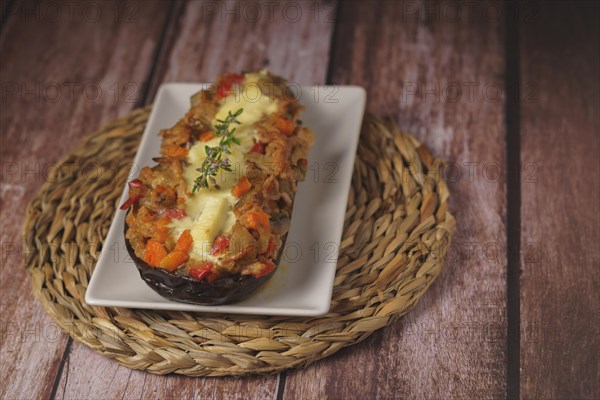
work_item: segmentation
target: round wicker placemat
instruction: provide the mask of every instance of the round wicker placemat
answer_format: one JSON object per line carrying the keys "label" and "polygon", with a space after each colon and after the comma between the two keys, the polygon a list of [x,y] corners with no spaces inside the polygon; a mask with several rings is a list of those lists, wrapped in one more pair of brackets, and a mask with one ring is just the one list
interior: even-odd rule
{"label": "round wicker placemat", "polygon": [[63,330],[76,340],[128,367],[160,374],[173,373],[195,376],[216,376],[275,372],[292,367],[304,366],[362,340],[410,310],[440,272],[443,259],[450,242],[455,223],[447,208],[448,190],[439,172],[442,165],[412,136],[400,132],[392,122],[366,114],[363,125],[346,216],[330,312],[319,318],[243,316],[96,307],[87,305],[84,300],[86,288],[116,207],[150,110],[147,106],[113,122],[85,139],[81,145],[57,164],[29,206],[24,226],[25,266],[32,278],[33,291],[47,312]]}

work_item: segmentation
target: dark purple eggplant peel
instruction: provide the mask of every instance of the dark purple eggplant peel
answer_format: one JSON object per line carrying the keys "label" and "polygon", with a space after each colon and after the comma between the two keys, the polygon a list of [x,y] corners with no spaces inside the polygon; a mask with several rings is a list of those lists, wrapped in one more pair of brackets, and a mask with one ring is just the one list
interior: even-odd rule
{"label": "dark purple eggplant peel", "polygon": [[[166,270],[152,267],[136,255],[129,241],[125,239],[126,247],[139,272],[142,279],[158,294],[170,300],[201,305],[209,305],[213,306],[238,302],[249,297],[272,277],[276,269],[265,275],[258,278],[251,276],[234,275],[221,278],[211,282],[197,280],[189,276],[172,274]],[[282,245],[275,259],[277,265],[280,260],[286,239],[284,236]],[[125,233],[128,228],[125,224]]]}

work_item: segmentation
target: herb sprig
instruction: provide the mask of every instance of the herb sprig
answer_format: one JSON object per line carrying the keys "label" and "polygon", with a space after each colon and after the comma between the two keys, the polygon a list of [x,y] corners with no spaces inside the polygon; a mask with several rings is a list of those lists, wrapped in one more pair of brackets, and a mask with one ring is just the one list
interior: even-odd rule
{"label": "herb sprig", "polygon": [[232,171],[230,162],[227,155],[231,154],[230,146],[234,143],[240,145],[239,141],[234,135],[236,128],[229,129],[231,124],[241,124],[237,119],[243,112],[243,108],[240,108],[234,113],[229,112],[225,120],[217,120],[218,124],[215,127],[215,136],[221,137],[219,144],[213,147],[205,146],[205,151],[207,156],[201,167],[196,170],[201,174],[195,180],[192,192],[196,192],[200,188],[209,188],[210,183],[217,189],[221,189],[217,183],[215,177],[220,169],[230,172]]}

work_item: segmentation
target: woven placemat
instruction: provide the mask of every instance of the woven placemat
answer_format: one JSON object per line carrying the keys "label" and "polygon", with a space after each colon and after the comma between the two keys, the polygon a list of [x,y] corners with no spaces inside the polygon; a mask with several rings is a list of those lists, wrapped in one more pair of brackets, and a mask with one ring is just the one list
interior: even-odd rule
{"label": "woven placemat", "polygon": [[147,106],[113,122],[85,139],[81,145],[57,164],[29,206],[24,226],[25,266],[32,279],[34,293],[57,324],[74,339],[130,368],[140,369],[159,374],[173,373],[195,376],[216,376],[276,372],[287,368],[304,366],[334,353],[343,347],[357,343],[410,310],[438,275],[456,223],[448,211],[447,202],[449,193],[440,173],[442,165],[414,137],[399,131],[393,123],[366,114],[362,129],[346,216],[330,312],[319,318],[244,316],[97,307],[87,305],[84,300],[89,280],[116,208],[150,110]]}

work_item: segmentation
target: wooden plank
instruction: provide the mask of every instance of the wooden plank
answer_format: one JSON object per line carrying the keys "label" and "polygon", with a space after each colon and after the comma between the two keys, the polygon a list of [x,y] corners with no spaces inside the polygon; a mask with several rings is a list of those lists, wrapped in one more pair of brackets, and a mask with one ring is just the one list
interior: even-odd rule
{"label": "wooden plank", "polygon": [[[211,9],[213,5],[226,7],[213,2],[191,2],[177,5],[156,68],[156,73],[152,80],[150,100],[161,83],[170,81],[191,82],[210,82],[221,72],[265,67],[294,81],[307,84],[325,81],[327,69],[330,39],[333,32],[333,24],[326,21],[334,6],[322,6],[320,19],[316,23],[312,2],[294,3],[302,7],[302,17],[296,21],[291,13],[286,17],[282,12],[283,4],[276,5],[272,2],[260,3],[262,17],[253,22],[253,18],[245,18],[243,3],[238,3],[239,15],[225,13],[236,9],[235,3],[227,3],[227,8]],[[158,376],[130,370],[119,366],[109,359],[97,356],[92,367],[89,362],[91,355],[90,350],[75,343],[69,356],[55,397],[76,398],[112,397],[134,398],[275,398],[278,387],[278,376],[215,379],[211,378],[191,378],[175,376]],[[100,381],[96,379],[99,372],[106,373]],[[268,13],[268,7],[274,7],[271,18]],[[88,387],[88,382],[93,382],[93,387]],[[298,61],[298,55],[302,55],[302,60]]]}
{"label": "wooden plank", "polygon": [[224,71],[237,71],[261,68],[267,68],[293,82],[303,84],[323,83],[326,77],[331,37],[334,26],[335,3],[317,4],[310,2],[271,2],[267,0],[259,2],[237,2],[217,3],[212,1],[194,2],[185,5],[173,29],[169,33],[169,39],[152,82],[150,94],[154,95],[159,85],[164,82],[210,82]]}
{"label": "wooden plank", "polygon": [[522,256],[521,297],[521,397],[525,399],[585,399],[600,398],[600,326],[599,321],[600,241],[600,173],[598,165],[600,157],[600,98],[598,4],[594,2],[558,3],[543,3],[533,23],[521,24],[521,77],[523,93],[521,97],[522,176],[521,239]]}
{"label": "wooden plank", "polygon": [[506,394],[506,297],[505,182],[501,172],[505,170],[504,101],[497,93],[504,91],[504,22],[491,23],[482,12],[484,5],[476,9],[471,19],[465,7],[461,9],[462,18],[455,20],[441,10],[457,7],[457,3],[380,2],[376,8],[370,2],[358,3],[343,2],[340,8],[333,48],[331,78],[333,83],[361,85],[368,90],[368,110],[375,113],[394,116],[402,129],[413,133],[437,155],[450,162],[446,172],[451,194],[451,209],[459,224],[446,264],[446,269],[411,313],[364,342],[351,347],[304,370],[288,371],[283,398],[504,398]]}
{"label": "wooden plank", "polygon": [[[53,14],[43,14],[46,3],[19,2],[13,5],[11,14],[0,38],[2,82],[0,124],[1,139],[0,150],[2,173],[0,184],[2,260],[0,264],[0,306],[2,318],[0,337],[0,398],[48,398],[51,394],[68,339],[44,312],[31,293],[31,282],[22,267],[23,257],[20,234],[26,204],[42,183],[53,163],[74,146],[82,136],[95,130],[103,123],[127,112],[134,107],[149,72],[165,16],[164,5],[160,2],[129,3],[138,6],[135,13],[116,14],[115,2],[93,3],[102,14],[82,14],[82,3],[71,16],[63,8],[60,18]],[[54,6],[63,7],[60,3],[53,2]]]}

